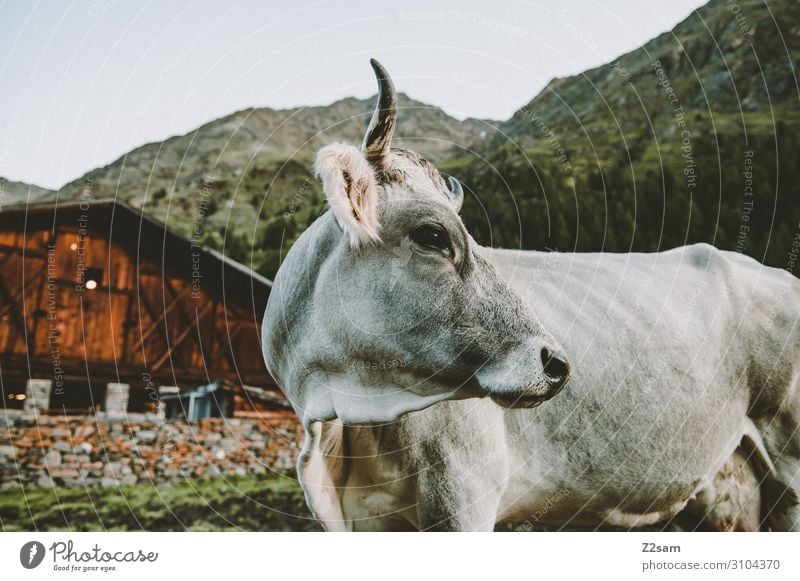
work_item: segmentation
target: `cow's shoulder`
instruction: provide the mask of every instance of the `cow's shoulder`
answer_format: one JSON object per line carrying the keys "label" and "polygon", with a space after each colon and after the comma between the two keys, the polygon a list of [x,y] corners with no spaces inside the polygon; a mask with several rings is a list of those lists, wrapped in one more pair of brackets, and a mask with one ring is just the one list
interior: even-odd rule
{"label": "cow's shoulder", "polygon": [[671,258],[676,267],[685,273],[692,271],[712,276],[721,276],[729,277],[733,275],[733,266],[728,252],[719,249],[709,243],[696,243],[665,251],[660,253],[661,256]]}
{"label": "cow's shoulder", "polygon": [[710,244],[706,243],[697,243],[682,247],[683,253],[687,260],[687,264],[706,271],[713,269],[724,268],[729,266],[729,261],[722,251]]}
{"label": "cow's shoulder", "polygon": [[670,256],[680,275],[722,287],[729,298],[742,300],[747,302],[762,301],[776,294],[787,292],[793,294],[800,292],[800,281],[785,270],[768,266],[749,256],[737,252],[719,249],[707,243],[698,243],[673,249],[662,253],[663,256]]}

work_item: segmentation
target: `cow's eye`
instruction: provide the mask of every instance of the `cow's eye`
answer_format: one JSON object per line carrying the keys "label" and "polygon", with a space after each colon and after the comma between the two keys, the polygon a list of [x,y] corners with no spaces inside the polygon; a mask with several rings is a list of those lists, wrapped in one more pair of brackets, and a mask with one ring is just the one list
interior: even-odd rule
{"label": "cow's eye", "polygon": [[442,226],[431,224],[427,224],[419,227],[413,230],[410,235],[411,239],[417,244],[423,247],[440,252],[447,257],[451,257],[453,252],[448,233]]}

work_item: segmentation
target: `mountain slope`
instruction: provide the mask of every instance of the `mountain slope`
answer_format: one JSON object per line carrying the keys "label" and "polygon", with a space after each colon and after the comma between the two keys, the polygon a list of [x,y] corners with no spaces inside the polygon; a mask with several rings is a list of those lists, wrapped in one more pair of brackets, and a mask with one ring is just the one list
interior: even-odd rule
{"label": "mountain slope", "polygon": [[775,266],[783,266],[800,227],[800,165],[797,161],[800,121],[797,65],[800,60],[800,4],[792,0],[746,0],[736,3],[712,0],[668,32],[605,65],[566,79],[555,79],[527,105],[515,113],[483,147],[487,161],[474,159],[444,162],[444,169],[458,174],[475,194],[462,211],[480,241],[501,246],[571,250],[652,251],[700,241],[743,252]]}
{"label": "mountain slope", "polygon": [[[167,193],[181,194],[188,188],[202,188],[203,179],[232,186],[248,178],[247,172],[261,174],[260,169],[276,161],[295,160],[306,163],[318,148],[335,140],[357,143],[361,140],[374,104],[374,99],[362,100],[347,98],[326,106],[283,110],[263,109],[247,109],[208,123],[187,134],[137,148],[107,166],[95,169],[61,188],[60,195],[70,198],[80,194],[87,182],[91,182],[94,195],[118,195],[138,206],[163,188]],[[441,109],[418,102],[401,94],[398,143],[412,147],[436,161],[448,157],[453,149],[452,144],[470,144],[480,140],[485,122],[469,119],[462,122],[448,116]]]}
{"label": "mountain slope", "polygon": [[[800,60],[800,4],[792,0],[711,0],[670,31],[607,64],[566,79],[556,79],[505,123],[453,119],[440,110],[402,95],[397,144],[409,146],[433,160],[445,171],[459,176],[469,191],[462,214],[477,241],[494,246],[565,250],[650,251],[702,240],[746,253],[781,267],[800,227],[800,168],[796,153],[800,148],[797,64]],[[310,173],[314,150],[334,140],[360,142],[375,101],[350,98],[326,106],[285,110],[247,109],[206,124],[189,134],[145,145],[61,188],[59,198],[74,199],[87,189],[96,197],[118,196],[186,235],[196,235],[204,243],[272,277],[287,249],[325,207],[318,184]]]}
{"label": "mountain slope", "polygon": [[[593,128],[611,129],[613,135],[635,133],[648,126],[648,121],[657,125],[672,118],[677,107],[698,112],[701,117],[712,118],[716,115],[762,113],[777,106],[781,112],[797,120],[798,84],[796,66],[800,59],[800,4],[792,0],[744,0],[735,4],[720,0],[714,0],[694,12],[671,31],[664,33],[637,49],[607,64],[566,79],[554,79],[547,88],[500,127],[503,132],[527,146],[542,139],[530,117],[537,116],[555,133],[564,134],[570,144],[583,150],[587,136],[594,138]],[[792,107],[780,108],[787,101]]]}
{"label": "mountain slope", "polygon": [[[95,169],[61,188],[57,195],[61,199],[76,199],[87,190],[94,197],[119,197],[188,236],[195,233],[195,226],[200,222],[202,242],[223,251],[270,276],[278,269],[281,242],[287,247],[322,210],[324,205],[317,182],[311,174],[313,154],[318,148],[335,140],[360,143],[373,110],[375,98],[363,100],[347,98],[326,106],[276,110],[266,108],[243,110],[208,123],[187,134],[138,147],[107,166]],[[492,122],[469,119],[460,121],[449,116],[440,109],[411,99],[401,93],[397,143],[412,147],[434,160],[445,160],[462,146],[480,142]]]}
{"label": "mountain slope", "polygon": [[42,200],[55,193],[51,190],[35,185],[22,182],[10,181],[0,176],[0,209],[4,206],[25,203],[29,202],[34,203]]}

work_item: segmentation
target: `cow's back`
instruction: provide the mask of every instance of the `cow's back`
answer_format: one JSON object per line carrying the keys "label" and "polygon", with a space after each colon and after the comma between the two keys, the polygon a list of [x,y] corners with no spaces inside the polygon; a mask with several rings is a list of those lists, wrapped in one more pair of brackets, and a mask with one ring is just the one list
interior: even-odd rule
{"label": "cow's back", "polygon": [[[571,501],[561,505],[569,513],[579,506],[584,514],[616,505],[619,524],[658,520],[710,480],[738,446],[754,401],[771,408],[796,384],[797,362],[797,281],[787,273],[763,267],[745,257],[721,252],[707,245],[696,245],[656,254],[561,254],[488,251],[495,265],[521,295],[526,296],[545,326],[561,341],[574,368],[574,377],[560,395],[533,412],[513,411],[506,414],[509,432],[517,435],[523,449],[515,454],[525,460],[515,472],[510,498],[523,497],[524,488],[542,488],[554,495],[561,489],[572,489]],[[787,298],[780,302],[781,323],[776,326],[769,306],[781,290],[795,297],[794,306],[787,306]],[[548,516],[563,523],[556,506]]]}

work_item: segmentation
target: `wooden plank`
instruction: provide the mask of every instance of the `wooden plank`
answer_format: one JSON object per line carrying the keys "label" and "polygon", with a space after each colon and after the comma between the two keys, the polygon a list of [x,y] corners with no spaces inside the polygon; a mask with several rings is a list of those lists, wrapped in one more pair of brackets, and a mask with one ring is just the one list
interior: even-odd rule
{"label": "wooden plank", "polygon": [[[170,344],[170,348],[162,356],[151,368],[154,371],[159,370],[167,360],[171,358],[172,354],[186,339],[195,328],[196,327],[189,325],[179,335],[174,342]],[[200,322],[211,310],[213,303],[208,302],[196,317],[197,329],[200,333]]]}
{"label": "wooden plank", "polygon": [[[36,269],[35,274],[26,280],[25,285],[21,288],[11,297],[12,301],[8,302],[0,311],[0,317],[8,313],[12,308],[15,303],[17,306],[24,296],[30,296],[26,294],[26,290],[46,274],[46,269]],[[9,293],[11,292],[8,288]]]}
{"label": "wooden plank", "polygon": [[[191,291],[191,286],[187,285],[177,296],[173,297],[169,304],[149,326],[142,334],[141,338],[139,341],[138,349],[142,349],[144,343],[165,319],[168,314],[177,306],[182,298]],[[165,289],[167,286],[165,283]]]}
{"label": "wooden plank", "polygon": [[46,261],[47,257],[47,253],[25,246],[13,246],[4,244],[0,244],[0,250],[10,254],[18,254],[37,259],[43,259]]}
{"label": "wooden plank", "polygon": [[[0,316],[9,312],[18,332],[22,334],[22,338],[26,345],[26,349],[30,354],[34,354],[36,348],[35,341],[32,341],[31,331],[27,326],[25,320],[25,314],[20,308],[19,300],[23,297],[24,292],[31,280],[35,280],[41,277],[42,273],[47,271],[40,270],[38,274],[30,280],[19,293],[13,295],[5,283],[4,277],[0,277],[0,294],[3,298],[6,306]],[[7,350],[13,350],[16,339],[15,335],[12,331]]]}

